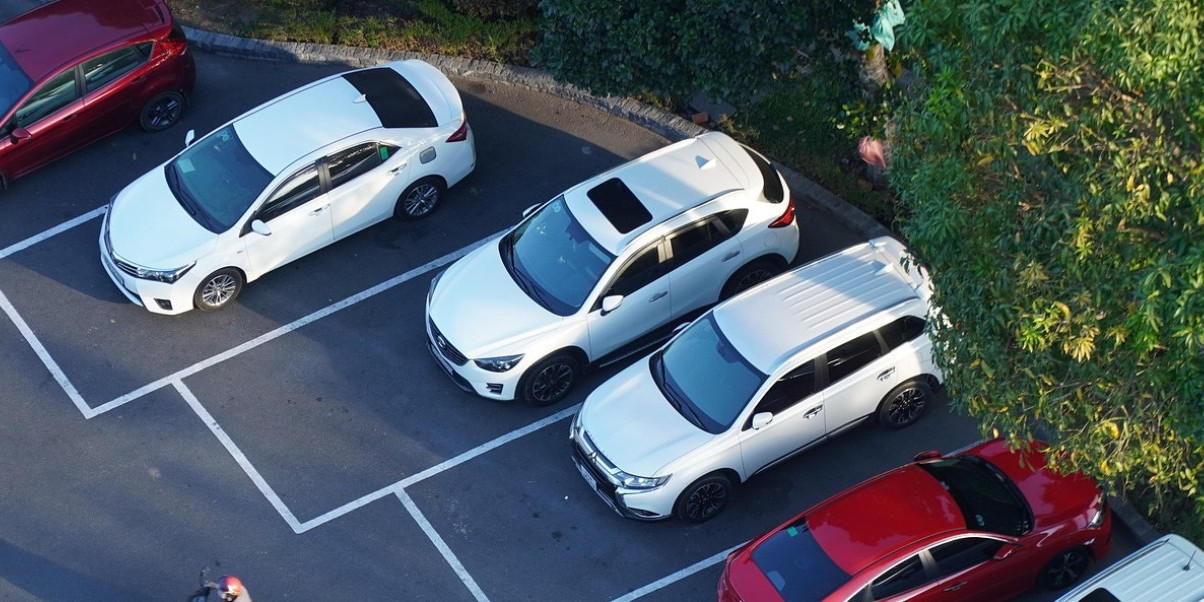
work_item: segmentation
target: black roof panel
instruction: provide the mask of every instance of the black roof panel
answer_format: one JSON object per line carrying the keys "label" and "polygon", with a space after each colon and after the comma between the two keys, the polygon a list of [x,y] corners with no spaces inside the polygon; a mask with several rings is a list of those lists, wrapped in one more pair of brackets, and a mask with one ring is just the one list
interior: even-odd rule
{"label": "black roof panel", "polygon": [[432,128],[438,125],[432,110],[426,101],[410,83],[396,71],[387,67],[378,67],[347,73],[342,76],[360,92],[365,95],[368,103],[376,113],[385,128]]}
{"label": "black roof panel", "polygon": [[628,187],[619,178],[611,178],[589,190],[587,194],[602,214],[606,217],[619,233],[625,234],[651,221],[652,215]]}

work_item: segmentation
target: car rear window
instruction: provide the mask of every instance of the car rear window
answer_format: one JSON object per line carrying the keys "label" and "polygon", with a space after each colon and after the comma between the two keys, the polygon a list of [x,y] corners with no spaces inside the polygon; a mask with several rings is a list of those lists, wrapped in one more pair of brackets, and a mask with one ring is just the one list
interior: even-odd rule
{"label": "car rear window", "polygon": [[1103,588],[1099,588],[1092,591],[1080,599],[1080,602],[1121,602],[1118,598],[1109,591]]}
{"label": "car rear window", "polygon": [[804,519],[771,535],[751,552],[752,559],[786,602],[820,601],[848,581],[850,576],[839,568],[818,544],[807,527]]}
{"label": "car rear window", "polygon": [[651,214],[630,189],[619,178],[611,178],[592,188],[586,194],[598,209],[619,233],[625,234],[649,222],[652,218]]}
{"label": "car rear window", "polygon": [[429,104],[407,80],[392,68],[380,67],[346,73],[342,76],[363,95],[380,120],[383,127],[390,128],[430,128],[437,127],[438,123]]}
{"label": "car rear window", "polygon": [[967,528],[1014,536],[1022,535],[1031,528],[1031,512],[1021,493],[1002,471],[980,458],[973,456],[960,456],[950,459],[921,463],[917,465],[934,477],[956,502],[966,521]]}
{"label": "car rear window", "polygon": [[778,173],[764,156],[744,145],[745,151],[757,166],[763,177],[764,184],[763,195],[768,201],[775,204],[781,202],[784,198],[785,194]]}

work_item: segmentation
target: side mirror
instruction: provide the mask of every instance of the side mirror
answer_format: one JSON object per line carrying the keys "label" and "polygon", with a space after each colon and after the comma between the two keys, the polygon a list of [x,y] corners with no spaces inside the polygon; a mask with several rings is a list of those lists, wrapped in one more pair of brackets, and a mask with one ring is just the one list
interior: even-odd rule
{"label": "side mirror", "polygon": [[270,236],[272,232],[271,228],[266,223],[259,219],[255,219],[250,223],[251,230],[257,234],[264,236]]}
{"label": "side mirror", "polygon": [[32,136],[30,132],[25,128],[17,125],[10,134],[11,139],[15,143],[30,139]]}
{"label": "side mirror", "polygon": [[536,210],[540,205],[538,204],[534,204],[523,210],[522,215],[524,218],[528,216]]}
{"label": "side mirror", "polygon": [[753,415],[751,425],[752,430],[758,430],[766,426],[772,422],[774,415],[770,412],[760,412]]}
{"label": "side mirror", "polygon": [[601,310],[602,316],[612,312],[620,307],[624,298],[622,295],[610,295],[603,298],[602,303]]}
{"label": "side mirror", "polygon": [[913,459],[916,462],[938,459],[942,457],[942,455],[939,451],[935,450],[921,452],[915,455]]}
{"label": "side mirror", "polygon": [[190,129],[186,134],[184,143],[185,147],[190,146],[195,139],[195,130]]}

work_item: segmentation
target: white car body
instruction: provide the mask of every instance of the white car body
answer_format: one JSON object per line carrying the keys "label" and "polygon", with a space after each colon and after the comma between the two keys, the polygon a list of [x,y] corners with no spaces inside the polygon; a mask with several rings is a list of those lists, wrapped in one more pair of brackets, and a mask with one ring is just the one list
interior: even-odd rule
{"label": "white car body", "polygon": [[[111,200],[100,234],[100,256],[106,273],[129,300],[155,313],[178,314],[192,309],[206,278],[220,269],[235,269],[244,283],[254,281],[267,272],[394,215],[399,198],[419,182],[431,183],[439,194],[468,175],[476,165],[475,146],[459,95],[449,80],[433,66],[416,59],[332,75],[267,102],[230,121],[131,183]],[[194,217],[195,205],[187,208],[168,180],[185,177],[171,169],[182,169],[191,179],[213,175],[187,158],[191,149],[217,147],[237,150],[239,142],[254,165],[246,168],[268,183],[257,191],[248,185],[246,210],[232,209],[228,226]],[[281,202],[293,182],[305,182],[295,201]]]}
{"label": "white car body", "polygon": [[[930,395],[943,377],[932,361],[931,343],[924,331],[930,290],[921,272],[904,266],[905,248],[896,239],[883,237],[852,247],[792,270],[721,303],[683,329],[654,354],[629,366],[591,392],[572,424],[573,458],[584,478],[608,505],[624,516],[648,521],[673,516],[698,482],[717,474],[733,485],[879,413],[884,406],[897,428],[920,418],[924,403],[911,414],[894,414],[889,402],[922,383]],[[719,408],[700,412],[678,410],[679,394],[667,392],[693,383],[691,408]],[[667,384],[663,390],[656,374],[663,367]],[[709,347],[695,341],[727,341]],[[682,517],[688,520],[705,520],[711,516]]]}
{"label": "white car body", "polygon": [[1204,551],[1179,535],[1170,534],[1161,537],[1113,564],[1072,590],[1058,598],[1057,602],[1101,601],[1138,602],[1195,601],[1204,600]]}
{"label": "white car body", "polygon": [[[788,186],[765,158],[720,133],[710,133],[665,147],[580,183],[527,215],[516,227],[459,260],[433,280],[426,307],[427,325],[433,356],[460,387],[490,399],[509,400],[519,396],[524,376],[545,359],[570,356],[579,368],[625,352],[623,347],[663,326],[716,302],[727,281],[745,266],[773,265],[775,273],[792,261],[798,247],[798,230]],[[581,281],[581,305],[553,308],[546,299],[540,300],[512,275],[506,262],[506,244],[516,232],[542,228],[543,220],[577,220],[584,240],[572,242],[573,252],[590,253],[590,262],[608,254],[614,258],[597,275],[566,268],[562,278]],[[660,275],[620,297],[612,292],[628,262],[637,256],[658,262],[649,271]],[[709,232],[704,251],[690,259],[680,250],[688,233]],[[486,370],[479,364],[494,357],[510,360],[508,370]],[[561,240],[541,230],[530,237],[550,244]]]}

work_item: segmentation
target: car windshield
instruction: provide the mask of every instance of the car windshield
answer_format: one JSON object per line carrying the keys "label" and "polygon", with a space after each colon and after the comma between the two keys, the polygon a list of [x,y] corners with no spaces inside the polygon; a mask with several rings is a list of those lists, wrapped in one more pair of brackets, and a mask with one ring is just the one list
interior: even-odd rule
{"label": "car windshield", "polygon": [[227,125],[193,144],[165,167],[165,174],[169,187],[183,208],[203,226],[213,232],[220,233],[232,227],[271,181],[273,176],[252,157],[243,145],[232,125]]}
{"label": "car windshield", "polygon": [[660,351],[653,355],[650,361],[650,368],[654,380],[664,396],[683,416],[707,432],[720,433],[730,427],[754,394],[766,379],[766,375],[754,368],[730,343],[717,326],[712,313],[706,315],[689,326]]}
{"label": "car windshield", "polygon": [[8,50],[0,43],[0,109],[0,115],[7,114],[17,102],[30,90],[32,83],[29,77],[24,73]]}
{"label": "car windshield", "polygon": [[569,211],[563,195],[547,204],[501,239],[499,246],[503,262],[515,282],[535,301],[551,312],[564,316],[577,312],[615,258],[596,243]]}
{"label": "car windshield", "polygon": [[800,520],[771,535],[751,552],[752,560],[786,602],[809,602],[822,600],[848,581],[850,576],[838,567],[813,537],[804,520]]}
{"label": "car windshield", "polygon": [[920,463],[920,467],[933,476],[952,497],[964,516],[969,529],[986,531],[1013,536],[1023,535],[1032,527],[1031,511],[1019,490],[1005,474],[989,462],[974,456],[960,456],[950,459]]}

